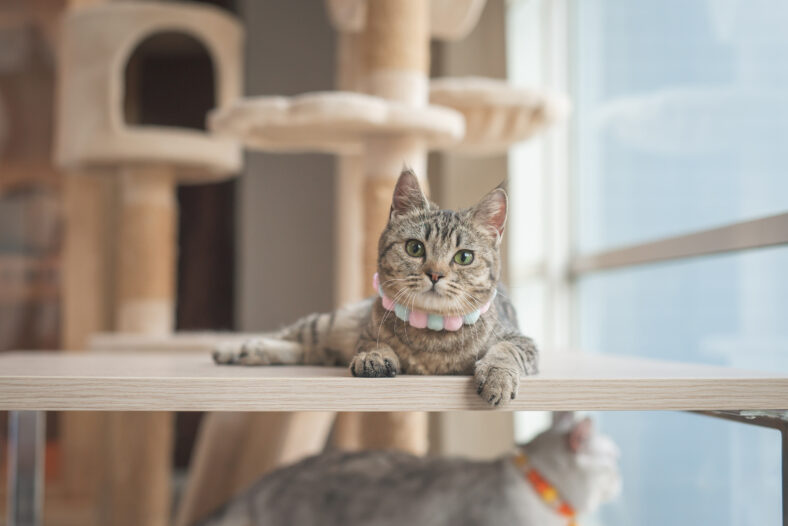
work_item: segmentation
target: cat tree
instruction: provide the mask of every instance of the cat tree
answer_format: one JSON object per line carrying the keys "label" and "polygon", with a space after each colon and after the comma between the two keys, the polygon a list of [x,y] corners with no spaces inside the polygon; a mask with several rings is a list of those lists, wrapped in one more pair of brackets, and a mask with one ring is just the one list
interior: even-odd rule
{"label": "cat tree", "polygon": [[[63,79],[58,156],[62,164],[83,171],[100,169],[121,179],[121,236],[125,239],[116,250],[117,311],[114,329],[128,334],[104,335],[93,344],[94,349],[194,349],[228,339],[227,334],[199,337],[172,334],[174,168],[196,177],[196,182],[232,173],[238,166],[237,140],[252,149],[283,152],[318,151],[339,154],[338,225],[340,239],[349,240],[337,282],[343,301],[371,293],[369,279],[376,266],[376,240],[386,223],[394,181],[404,163],[424,178],[427,150],[450,150],[476,154],[498,153],[562,116],[562,101],[488,79],[428,79],[430,38],[460,39],[474,27],[485,0],[440,1],[406,0],[328,1],[331,20],[340,33],[338,70],[342,91],[305,94],[293,97],[259,97],[237,100],[238,83],[222,88],[208,124],[217,136],[206,136],[194,131],[133,127],[123,121],[120,106],[122,95],[119,66],[135,43],[134,33],[112,14],[124,12],[126,24],[155,31],[163,28],[213,34],[225,47],[205,36],[212,55],[218,46],[226,53],[213,56],[220,80],[237,72],[237,27],[228,23],[213,24],[181,9],[218,13],[202,8],[133,3],[98,7],[66,21],[74,28],[65,36],[80,44],[64,54],[73,65]],[[331,427],[332,415],[323,413],[271,413],[254,415],[208,415],[201,428],[177,524],[186,524],[221,502],[263,470],[321,449]],[[423,454],[427,449],[426,413],[371,413],[347,415],[334,430],[342,446],[395,447]],[[150,503],[159,518],[167,506],[161,500],[165,451],[138,451],[145,481],[134,498]],[[114,437],[131,437],[145,425],[160,429],[163,443],[172,431],[167,415],[149,415],[147,421],[127,424],[128,417],[116,417]],[[97,68],[89,51],[100,36],[112,53],[99,53]],[[89,30],[77,31],[81,16],[97,17]],[[265,432],[266,445],[244,441],[244,436]],[[133,254],[149,254],[144,263]],[[112,28],[96,35],[97,28]]]}
{"label": "cat tree", "polygon": [[[66,13],[61,26],[57,107],[56,160],[72,181],[67,190],[68,235],[66,251],[65,328],[69,348],[79,344],[68,338],[85,326],[120,332],[165,336],[173,333],[176,256],[176,184],[201,184],[237,175],[241,165],[241,153],[236,142],[193,129],[128,123],[125,110],[136,102],[125,92],[127,66],[134,53],[147,39],[165,33],[186,35],[200,44],[213,62],[217,107],[224,107],[241,94],[242,34],[239,23],[222,11],[201,5],[145,3],[116,3],[71,9]],[[174,422],[170,413],[110,414],[105,425],[78,419],[65,420],[66,451],[72,451],[68,444],[96,444],[94,433],[106,429],[110,446],[104,466],[88,462],[97,478],[110,482],[106,488],[108,505],[101,520],[114,524],[168,524],[170,512],[170,459]],[[93,312],[90,298],[101,294],[111,320],[85,319],[84,311]],[[95,200],[113,201],[112,218],[90,216],[99,205]],[[94,276],[82,271],[99,266],[107,274],[105,283],[94,283]],[[109,220],[107,238],[97,239],[95,222]],[[110,188],[101,179],[114,180]]]}
{"label": "cat tree", "polygon": [[[482,155],[504,152],[511,144],[527,138],[565,114],[565,99],[509,86],[505,82],[488,79],[445,79],[429,82],[429,37],[461,38],[474,27],[485,1],[450,2],[413,0],[331,1],[327,3],[334,26],[340,31],[338,69],[341,91],[304,94],[292,97],[256,97],[239,100],[227,107],[213,111],[208,126],[219,134],[235,138],[251,149],[275,152],[321,152],[338,154],[337,235],[343,248],[335,287],[343,303],[372,293],[367,277],[375,273],[378,237],[387,220],[393,186],[403,164],[409,164],[422,178],[426,173],[427,150],[450,150]],[[374,413],[340,414],[334,426],[334,440],[342,447],[400,448],[419,454],[428,451],[426,413]],[[183,526],[224,501],[241,485],[236,476],[229,488],[215,477],[197,475],[221,470],[227,442],[227,417],[214,413],[204,420],[183,505],[176,524]],[[319,451],[330,429],[330,414],[313,413],[293,416],[286,422],[276,419],[276,431],[272,431],[273,415],[236,417],[235,426],[264,430],[268,442],[289,445],[287,451],[272,464],[268,449],[236,453],[261,469]]]}

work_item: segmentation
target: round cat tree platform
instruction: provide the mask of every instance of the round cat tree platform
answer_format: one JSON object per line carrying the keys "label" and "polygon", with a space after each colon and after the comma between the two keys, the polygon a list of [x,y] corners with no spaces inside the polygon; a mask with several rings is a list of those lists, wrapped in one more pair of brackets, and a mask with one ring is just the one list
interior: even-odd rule
{"label": "round cat tree platform", "polygon": [[209,117],[209,128],[221,136],[233,137],[249,148],[268,151],[295,152],[315,151],[338,154],[375,154],[364,147],[371,141],[396,140],[401,137],[406,136],[426,149],[442,149],[458,141],[464,134],[464,121],[459,112],[443,107],[431,105],[417,108],[404,103],[354,92],[316,92],[290,97],[258,97],[241,99],[225,108],[214,110]]}
{"label": "round cat tree platform", "polygon": [[526,88],[514,87],[502,80],[477,77],[443,78],[433,79],[430,84],[430,103],[454,109],[465,117],[466,133],[462,139],[449,147],[449,151],[462,155],[491,155],[504,153],[514,144],[528,139],[552,125],[565,119],[569,112],[569,103],[566,97]]}
{"label": "round cat tree platform", "polygon": [[[432,38],[443,40],[456,40],[464,38],[476,25],[487,0],[429,0],[429,33]],[[353,33],[360,32],[364,29],[366,22],[368,0],[327,0],[327,5],[332,24],[338,31]]]}

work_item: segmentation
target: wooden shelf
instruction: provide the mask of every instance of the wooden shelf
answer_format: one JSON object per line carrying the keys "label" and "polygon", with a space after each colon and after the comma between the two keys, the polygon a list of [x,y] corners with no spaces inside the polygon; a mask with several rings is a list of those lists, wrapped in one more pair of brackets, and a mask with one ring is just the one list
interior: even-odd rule
{"label": "wooden shelf", "polygon": [[[299,411],[303,410],[400,411],[490,410],[477,396],[471,377],[463,376],[405,376],[378,379],[352,378],[344,368],[215,366],[205,352],[88,353],[80,354],[31,352],[0,355],[0,410]],[[522,379],[518,397],[504,410],[707,410],[788,409],[788,375],[580,353],[546,353],[543,360],[541,375]]]}

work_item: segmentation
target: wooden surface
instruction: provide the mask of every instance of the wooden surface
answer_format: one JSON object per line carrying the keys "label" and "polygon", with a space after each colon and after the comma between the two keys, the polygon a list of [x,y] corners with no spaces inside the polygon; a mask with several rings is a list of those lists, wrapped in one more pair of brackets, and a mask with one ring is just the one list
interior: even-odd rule
{"label": "wooden surface", "polygon": [[[344,368],[215,366],[206,353],[74,354],[32,352],[0,355],[0,410],[125,410],[178,411],[201,410],[226,411],[294,411],[303,410],[402,411],[482,410],[488,407],[478,398],[470,376],[400,376],[392,379],[352,378]],[[788,409],[788,374],[753,372],[719,367],[671,363],[582,353],[545,353],[541,375],[522,379],[518,398],[506,407],[510,410],[709,410]]]}

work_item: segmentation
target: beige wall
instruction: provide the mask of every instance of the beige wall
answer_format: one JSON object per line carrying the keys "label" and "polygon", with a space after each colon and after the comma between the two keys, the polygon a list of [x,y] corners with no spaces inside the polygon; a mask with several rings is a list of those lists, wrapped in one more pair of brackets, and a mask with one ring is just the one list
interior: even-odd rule
{"label": "beige wall", "polygon": [[[315,310],[331,310],[333,299],[333,157],[324,155],[279,155],[249,152],[239,185],[237,218],[239,235],[236,297],[239,330],[271,330]],[[277,1],[244,0],[241,4],[246,27],[246,91],[247,95],[294,94],[308,91],[332,89],[334,82],[334,35],[324,11],[323,2],[311,0]]]}

